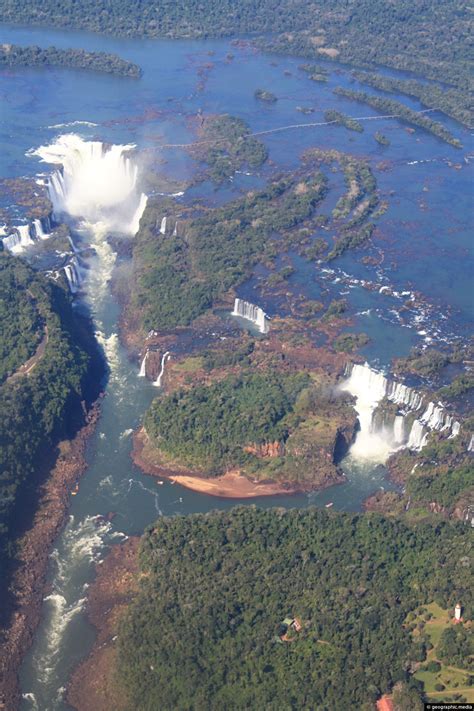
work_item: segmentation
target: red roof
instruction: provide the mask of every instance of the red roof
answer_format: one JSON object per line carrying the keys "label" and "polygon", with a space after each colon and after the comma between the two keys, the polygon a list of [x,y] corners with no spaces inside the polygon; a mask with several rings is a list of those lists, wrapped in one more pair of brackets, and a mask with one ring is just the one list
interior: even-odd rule
{"label": "red roof", "polygon": [[394,711],[394,708],[393,703],[391,697],[387,696],[383,696],[382,698],[378,700],[376,705],[378,711]]}

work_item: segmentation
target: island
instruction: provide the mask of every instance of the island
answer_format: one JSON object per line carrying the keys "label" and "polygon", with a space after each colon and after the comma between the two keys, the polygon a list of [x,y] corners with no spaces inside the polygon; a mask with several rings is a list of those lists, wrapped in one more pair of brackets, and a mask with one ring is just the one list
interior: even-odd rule
{"label": "island", "polygon": [[103,52],[93,52],[80,49],[62,49],[52,46],[48,48],[41,48],[37,46],[22,46],[10,44],[1,44],[0,49],[0,67],[45,67],[49,66],[70,68],[105,73],[138,79],[141,75],[141,70],[139,66],[122,58],[117,55]]}

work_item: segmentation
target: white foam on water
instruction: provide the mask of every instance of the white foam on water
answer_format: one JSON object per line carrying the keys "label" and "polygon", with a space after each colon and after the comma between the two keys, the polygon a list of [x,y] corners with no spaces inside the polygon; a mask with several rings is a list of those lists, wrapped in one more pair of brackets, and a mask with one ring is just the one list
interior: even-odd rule
{"label": "white foam on water", "polygon": [[138,190],[138,165],[129,157],[136,145],[107,145],[98,141],[87,141],[75,134],[65,134],[60,136],[50,145],[42,146],[28,153],[47,163],[60,166],[49,178],[48,189],[55,215],[64,215],[86,221],[95,225],[104,225],[106,230],[131,235],[136,234],[140,217],[146,205],[147,197]]}

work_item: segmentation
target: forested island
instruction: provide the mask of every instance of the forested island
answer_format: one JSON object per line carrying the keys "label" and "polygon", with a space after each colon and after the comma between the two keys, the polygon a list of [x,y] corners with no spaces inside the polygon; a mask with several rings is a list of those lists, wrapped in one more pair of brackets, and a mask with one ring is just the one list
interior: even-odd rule
{"label": "forested island", "polygon": [[146,415],[144,425],[151,444],[140,455],[166,476],[174,472],[212,478],[234,472],[259,482],[274,481],[287,485],[289,490],[309,490],[325,487],[343,480],[337,465],[353,440],[356,423],[350,400],[330,391],[330,381],[314,373],[311,378],[309,374],[281,368],[265,368],[256,351],[251,357],[250,369],[244,365],[239,368],[239,375],[229,375],[229,370],[218,366],[210,385],[200,384],[195,372],[195,386],[174,391],[164,399],[156,400]]}
{"label": "forested island", "polygon": [[268,158],[268,152],[264,144],[251,134],[250,128],[246,122],[236,117],[225,114],[212,116],[201,116],[198,131],[198,141],[188,149],[192,155],[207,164],[208,168],[207,173],[214,182],[220,183],[234,175],[237,170],[247,169],[254,170],[262,166]]}
{"label": "forested island", "polygon": [[[158,9],[143,2],[132,4],[119,0],[113,0],[105,6],[87,0],[80,5],[44,0],[40,7],[32,0],[18,3],[13,0],[0,0],[0,8],[4,21],[80,29],[123,36],[184,38],[279,33],[277,37],[258,39],[259,46],[277,52],[318,59],[334,60],[368,69],[382,65],[401,70],[406,70],[441,83],[422,85],[415,80],[401,81],[396,90],[419,98],[428,106],[434,106],[461,122],[469,124],[470,110],[466,97],[469,91],[470,71],[468,59],[471,34],[468,13],[460,0],[434,4],[419,0],[413,3],[405,0],[390,8],[381,0],[365,0],[349,8],[342,1],[318,0],[317,12],[310,0],[283,0],[276,13],[272,0],[242,0],[237,10],[230,1],[211,0],[205,7],[195,3],[178,2]],[[367,81],[383,83],[383,88],[395,87],[398,81],[384,77]],[[317,69],[309,74],[314,81],[326,81],[326,72]]]}
{"label": "forested island", "polygon": [[[257,263],[273,264],[278,254],[292,247],[309,260],[320,258],[330,261],[347,250],[369,243],[375,226],[373,221],[384,211],[378,197],[375,176],[366,160],[337,151],[314,149],[303,154],[300,170],[276,176],[266,187],[217,208],[192,211],[168,198],[149,199],[133,247],[133,279],[127,288],[130,292],[126,309],[126,321],[138,324],[141,332],[187,326],[218,302],[229,299],[229,292],[249,277]],[[202,122],[204,140],[192,149],[192,153],[209,165],[209,174],[219,183],[241,166],[260,166],[266,158],[265,147],[254,137],[247,137],[245,124],[230,117],[213,117]],[[335,164],[343,172],[346,190],[337,202],[330,217],[318,213],[318,207],[327,193],[328,179],[321,166]],[[334,227],[335,237],[332,245],[321,237],[313,241],[310,229]],[[214,125],[218,130],[212,141],[209,137]]]}
{"label": "forested island", "polygon": [[426,115],[422,115],[418,112],[411,109],[398,101],[391,99],[339,87],[334,90],[337,95],[362,103],[366,104],[386,114],[394,116],[401,119],[411,125],[417,126],[426,130],[451,145],[457,148],[461,148],[461,142],[451,134],[452,133],[440,123],[431,119]]}
{"label": "forested island", "polygon": [[[99,624],[107,633],[91,664],[85,663],[87,699],[103,709],[103,699],[114,693],[120,710],[132,699],[134,709],[247,708],[317,708],[323,711],[341,711],[350,707],[370,711],[383,694],[392,692],[397,709],[412,711],[422,710],[423,668],[434,669],[429,619],[447,608],[442,641],[436,653],[442,664],[461,665],[465,670],[457,688],[448,689],[444,698],[464,699],[463,691],[472,681],[464,652],[473,643],[469,627],[458,626],[456,636],[451,620],[455,603],[462,599],[465,619],[471,619],[473,594],[462,562],[470,531],[460,524],[410,525],[376,515],[330,514],[320,510],[260,510],[247,506],[226,512],[160,518],[146,533],[140,544],[140,572],[121,568],[117,613],[101,615]],[[81,711],[87,706],[80,702],[84,679],[81,675],[73,686],[75,704]],[[103,597],[102,606],[115,604],[102,580],[97,594]],[[100,685],[92,682],[100,672]]]}
{"label": "forested island", "polygon": [[422,83],[413,79],[397,79],[379,74],[353,71],[353,76],[359,82],[380,90],[390,93],[403,94],[419,99],[424,105],[440,111],[460,122],[468,126],[472,121],[472,111],[469,100],[469,92],[462,88],[456,88],[448,86],[441,86],[431,83]]}
{"label": "forested island", "polygon": [[41,48],[37,46],[22,46],[10,44],[1,44],[0,49],[0,67],[11,67],[26,66],[45,67],[50,66],[71,68],[117,75],[126,77],[137,78],[141,77],[141,70],[139,66],[123,59],[117,55],[103,52],[92,52],[81,49],[60,49],[53,46],[46,48]]}
{"label": "forested island", "polygon": [[327,122],[334,123],[343,126],[349,130],[359,132],[363,132],[363,127],[361,123],[355,119],[341,112],[332,109],[325,112],[324,117]]}

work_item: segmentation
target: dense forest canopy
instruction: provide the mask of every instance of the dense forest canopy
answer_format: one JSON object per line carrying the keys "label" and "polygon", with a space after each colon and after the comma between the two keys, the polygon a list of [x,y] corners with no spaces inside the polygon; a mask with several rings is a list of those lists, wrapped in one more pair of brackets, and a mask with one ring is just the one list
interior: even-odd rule
{"label": "dense forest canopy", "polygon": [[141,69],[137,65],[127,61],[114,54],[109,54],[102,52],[89,52],[82,49],[60,49],[53,47],[43,49],[37,46],[21,46],[3,43],[0,47],[0,66],[57,66],[101,72],[137,78],[141,75]]}
{"label": "dense forest canopy", "polygon": [[[316,708],[320,711],[372,710],[374,701],[400,681],[414,687],[406,696],[412,705],[399,707],[413,711],[418,693],[415,680],[409,675],[410,663],[425,660],[428,640],[422,633],[415,640],[404,626],[406,615],[421,604],[432,600],[449,609],[461,598],[468,618],[472,611],[472,581],[463,561],[469,546],[467,526],[446,524],[410,526],[375,515],[329,514],[320,510],[259,510],[249,506],[225,512],[159,519],[147,532],[141,544],[141,590],[128,611],[119,633],[119,676],[135,711],[158,709],[291,709]],[[443,653],[455,661],[466,640],[443,639]],[[281,623],[286,617],[299,619],[301,631],[288,630]],[[280,639],[288,631],[287,642]]]}
{"label": "dense forest canopy", "polygon": [[[289,417],[293,412],[298,395],[310,382],[309,376],[302,374],[287,376],[275,372],[263,373],[248,373],[244,376],[227,378],[209,386],[197,386],[188,391],[179,391],[166,398],[156,400],[147,414],[145,422],[148,433],[159,448],[190,465],[204,466],[218,472],[230,466],[240,465],[254,457],[244,451],[245,445],[269,443],[284,444],[288,437],[290,422]],[[292,424],[298,419],[294,416]]]}
{"label": "dense forest canopy", "polygon": [[460,0],[402,0],[389,4],[383,0],[266,0],[208,0],[204,3],[184,0],[165,4],[150,3],[146,0],[111,0],[99,2],[92,0],[41,0],[0,0],[0,11],[4,21],[83,29],[126,36],[169,37],[214,37],[253,33],[284,33],[276,40],[267,39],[265,43],[281,51],[321,58],[334,58],[364,66],[382,64],[413,71],[466,88],[469,81],[470,39],[472,31],[467,6]]}
{"label": "dense forest canopy", "polygon": [[[0,387],[0,556],[4,555],[14,532],[13,514],[20,501],[21,488],[38,469],[38,465],[59,439],[69,434],[71,425],[82,411],[81,403],[86,397],[88,376],[92,361],[88,351],[91,345],[72,311],[70,297],[63,288],[32,269],[22,260],[2,251],[0,255],[0,313],[2,317],[2,358],[0,362],[4,373],[11,374],[15,370],[15,376],[7,378]],[[33,355],[40,340],[44,347],[27,375],[18,370],[23,360]]]}

